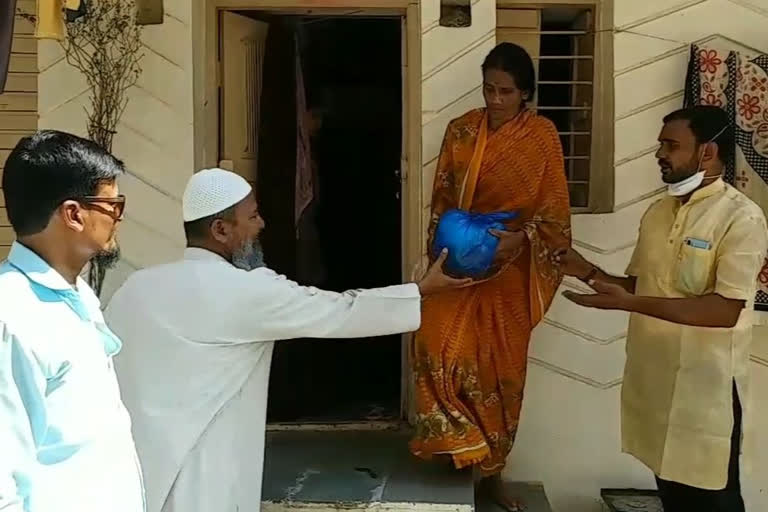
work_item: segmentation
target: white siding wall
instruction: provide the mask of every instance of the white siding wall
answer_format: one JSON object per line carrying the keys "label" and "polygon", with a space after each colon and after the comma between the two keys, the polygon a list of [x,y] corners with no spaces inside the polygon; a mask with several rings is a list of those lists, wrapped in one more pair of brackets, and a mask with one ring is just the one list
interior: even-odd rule
{"label": "white siding wall", "polygon": [[[121,190],[128,195],[126,217],[120,229],[119,237],[123,252],[123,259],[115,270],[109,273],[105,285],[105,298],[109,298],[116,287],[135,269],[174,259],[180,255],[183,244],[183,233],[180,221],[180,199],[186,179],[193,173],[193,154],[191,8],[189,0],[165,0],[165,19],[162,25],[145,27],[143,31],[143,72],[136,87],[130,89],[128,106],[119,125],[113,148],[114,153],[126,162],[129,172],[120,182]],[[39,47],[39,127],[61,129],[85,136],[86,122],[83,108],[89,102],[86,86],[80,74],[66,63],[59,42],[41,41]]]}

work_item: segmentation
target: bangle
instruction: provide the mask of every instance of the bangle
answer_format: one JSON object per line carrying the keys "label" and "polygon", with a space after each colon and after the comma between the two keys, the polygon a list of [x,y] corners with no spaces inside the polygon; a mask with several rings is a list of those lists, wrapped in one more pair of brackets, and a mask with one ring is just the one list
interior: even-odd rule
{"label": "bangle", "polygon": [[589,273],[584,277],[579,279],[584,283],[588,283],[595,277],[599,270],[597,266],[593,266]]}

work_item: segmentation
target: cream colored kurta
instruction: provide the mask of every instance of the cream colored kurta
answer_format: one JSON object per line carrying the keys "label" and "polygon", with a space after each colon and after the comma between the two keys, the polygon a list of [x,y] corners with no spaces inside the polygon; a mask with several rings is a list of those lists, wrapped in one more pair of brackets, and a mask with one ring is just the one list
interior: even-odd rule
{"label": "cream colored kurta", "polygon": [[131,414],[135,441],[144,471],[148,512],[257,512],[260,508],[268,379],[274,340],[305,337],[355,338],[415,331],[420,325],[420,293],[414,284],[338,294],[299,286],[265,268],[244,272],[209,251],[188,248],[182,261],[135,272],[114,295],[106,311],[107,322],[125,343],[115,364],[126,407]]}
{"label": "cream colored kurta", "polygon": [[623,449],[643,462],[660,478],[706,489],[722,489],[726,486],[733,424],[732,388],[735,379],[744,410],[745,435],[749,428],[748,371],[752,333],[753,307],[757,278],[768,247],[765,218],[760,208],[744,195],[719,180],[696,192],[686,205],[672,197],[664,198],[650,207],[641,222],[639,239],[626,274],[637,277],[636,294],[644,296],[683,298],[715,293],[727,298],[745,300],[747,304],[734,328],[703,328],[676,324],[637,314],[631,315],[627,343],[627,357],[622,395],[622,421]]}

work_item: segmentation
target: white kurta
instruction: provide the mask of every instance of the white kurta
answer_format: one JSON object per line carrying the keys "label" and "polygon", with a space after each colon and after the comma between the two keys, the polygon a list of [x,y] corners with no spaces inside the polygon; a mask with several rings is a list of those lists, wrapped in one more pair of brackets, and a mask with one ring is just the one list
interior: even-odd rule
{"label": "white kurta", "polygon": [[416,330],[420,323],[420,293],[414,284],[340,294],[299,286],[265,268],[244,272],[207,250],[190,248],[181,261],[135,272],[113,297],[105,313],[108,324],[125,343],[115,364],[125,404],[132,416],[134,437],[144,471],[148,512],[212,512],[225,511],[257,512],[260,508],[268,379],[274,340],[297,338],[352,338],[385,335]]}

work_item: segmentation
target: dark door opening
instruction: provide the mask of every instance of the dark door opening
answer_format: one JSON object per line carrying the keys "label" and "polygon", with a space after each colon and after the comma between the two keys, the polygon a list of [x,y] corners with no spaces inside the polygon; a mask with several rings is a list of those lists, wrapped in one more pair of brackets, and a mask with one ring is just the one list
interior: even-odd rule
{"label": "dark door opening", "polygon": [[[296,281],[335,291],[392,285],[401,282],[401,213],[399,172],[402,152],[402,106],[401,19],[395,18],[269,16],[243,13],[269,23],[264,52],[259,116],[257,194],[267,225],[262,238],[268,266]],[[273,357],[268,414],[268,422],[328,422],[390,420],[400,418],[401,336],[345,340],[298,339],[278,342]],[[302,147],[309,150],[312,172],[303,174],[311,183],[311,194],[297,191],[297,154],[300,168]],[[297,220],[297,202],[302,205],[311,197]],[[302,122],[309,136],[307,145],[302,140]],[[297,114],[306,100],[306,117]]]}

